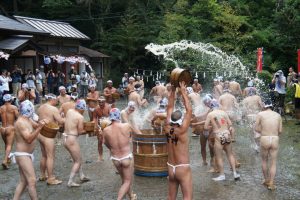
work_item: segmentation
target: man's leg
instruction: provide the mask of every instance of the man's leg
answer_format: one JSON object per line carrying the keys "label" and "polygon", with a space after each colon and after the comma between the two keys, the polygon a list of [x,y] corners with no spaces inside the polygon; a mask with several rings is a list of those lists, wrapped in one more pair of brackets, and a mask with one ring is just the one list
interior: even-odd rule
{"label": "man's leg", "polygon": [[209,172],[215,172],[219,171],[217,169],[215,156],[214,149],[215,139],[212,135],[211,133],[209,136],[208,143],[210,155],[210,162],[211,170],[210,168]]}
{"label": "man's leg", "polygon": [[53,173],[54,161],[54,139],[53,141],[49,141],[47,138],[47,141],[45,141],[46,160],[47,171],[48,175],[48,179],[49,179],[54,177]]}
{"label": "man's leg", "polygon": [[269,178],[267,165],[268,159],[268,150],[269,152],[268,148],[265,148],[264,145],[264,141],[261,140],[261,152],[260,150],[262,161],[262,170],[264,178],[264,184],[268,184],[269,182]]}
{"label": "man's leg", "polygon": [[130,159],[125,159],[127,160],[123,160],[121,164],[119,161],[113,161],[114,164],[116,168],[119,172],[121,176],[122,180],[122,184],[119,190],[118,195],[118,200],[122,200],[125,195],[127,194],[131,196],[130,198],[132,198],[132,194],[133,195],[130,190],[131,189],[132,177],[132,168],[131,164],[132,160]]}
{"label": "man's leg", "polygon": [[278,149],[279,138],[277,137],[278,138],[273,138],[272,140],[272,144],[270,150],[269,149],[271,159],[270,168],[270,177],[269,182],[270,188],[268,189],[275,189],[274,182],[274,180],[276,172],[276,167],[278,151],[279,147]]}
{"label": "man's leg", "polygon": [[103,136],[99,134],[98,135],[97,137],[98,141],[98,157],[99,155],[98,160],[99,161],[103,161]]}
{"label": "man's leg", "polygon": [[214,145],[215,149],[215,156],[217,167],[219,171],[219,174],[221,174],[217,177],[212,179],[216,181],[225,180],[225,176],[224,171],[222,154],[223,152],[223,145],[220,144],[220,141],[216,140]]}
{"label": "man's leg", "polygon": [[75,141],[70,138],[68,138],[65,144],[66,149],[68,150],[72,158],[74,163],[71,170],[70,177],[68,182],[68,186],[71,187],[76,186],[80,186],[80,185],[74,182],[74,178],[77,173],[79,172],[81,165],[82,160],[81,159],[80,151],[80,147],[77,141]]}
{"label": "man's leg", "polygon": [[189,167],[178,167],[176,170],[176,177],[178,177],[180,185],[183,195],[183,200],[192,200],[193,198],[193,190],[192,179],[191,168]]}
{"label": "man's leg", "polygon": [[6,138],[5,147],[6,145],[5,150],[5,157],[4,159],[5,163],[8,163],[8,157],[11,151],[14,139],[14,128],[12,127],[10,127],[6,129]]}
{"label": "man's leg", "polygon": [[200,140],[201,152],[203,163],[203,165],[207,165],[206,156],[206,146],[207,140],[203,134],[202,132],[200,135]]}
{"label": "man's leg", "polygon": [[234,176],[235,180],[237,180],[241,177],[239,176],[241,175],[237,174],[236,169],[236,160],[233,153],[232,148],[232,144],[225,144],[224,147],[225,153],[226,151],[227,158],[231,166]]}
{"label": "man's leg", "polygon": [[56,179],[53,173],[54,164],[55,152],[55,143],[54,139],[49,139],[47,138],[45,142],[46,160],[47,171],[48,175],[47,184],[54,185],[62,183],[62,181]]}
{"label": "man's leg", "polygon": [[41,181],[45,181],[47,176],[46,175],[46,159],[47,161],[46,156],[47,158],[46,151],[44,145],[44,143],[40,140],[39,139],[41,150],[42,156],[40,160],[40,172],[41,174],[39,180]]}
{"label": "man's leg", "polygon": [[[16,158],[20,168],[25,178],[26,184],[27,182],[27,187],[31,200],[37,200],[36,183],[36,178],[33,164],[31,158],[28,156],[21,156]],[[18,192],[22,191],[23,188],[21,188],[25,186],[21,184],[19,188],[17,186]],[[19,199],[17,198],[13,197],[15,198],[13,199]],[[19,195],[18,193],[17,196]],[[17,193],[17,190],[16,191]]]}
{"label": "man's leg", "polygon": [[25,189],[27,185],[24,174],[21,167],[20,168],[20,164],[18,162],[19,168],[19,170],[20,180],[16,188],[14,195],[13,200],[19,200]]}
{"label": "man's leg", "polygon": [[168,169],[168,197],[167,199],[170,200],[176,200],[176,198],[177,196],[179,183],[178,182],[175,178],[175,175],[173,173],[173,168],[169,166]]}

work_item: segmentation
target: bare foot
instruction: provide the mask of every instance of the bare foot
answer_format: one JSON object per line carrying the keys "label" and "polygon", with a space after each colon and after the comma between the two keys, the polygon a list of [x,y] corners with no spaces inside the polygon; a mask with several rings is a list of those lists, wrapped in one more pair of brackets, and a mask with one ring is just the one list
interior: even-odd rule
{"label": "bare foot", "polygon": [[133,193],[131,193],[130,198],[130,200],[137,200],[137,195]]}
{"label": "bare foot", "polygon": [[47,184],[50,185],[57,185],[62,183],[62,181],[55,178],[51,178],[47,180]]}
{"label": "bare foot", "polygon": [[270,190],[272,190],[272,191],[276,189],[276,186],[273,184],[269,183],[267,188]]}
{"label": "bare foot", "polygon": [[40,176],[39,179],[39,181],[46,181],[48,177],[46,176]]}
{"label": "bare foot", "polygon": [[203,166],[207,166],[208,164],[205,160],[203,163]]}
{"label": "bare foot", "polygon": [[97,163],[98,162],[103,162],[104,160],[102,156],[98,157]]}
{"label": "bare foot", "polygon": [[4,170],[8,170],[9,168],[8,163],[3,162],[2,165],[2,166]]}
{"label": "bare foot", "polygon": [[264,180],[262,183],[262,185],[266,186],[267,188],[269,184],[269,181],[268,180]]}
{"label": "bare foot", "polygon": [[218,173],[219,171],[213,168],[212,168],[206,172],[210,173]]}

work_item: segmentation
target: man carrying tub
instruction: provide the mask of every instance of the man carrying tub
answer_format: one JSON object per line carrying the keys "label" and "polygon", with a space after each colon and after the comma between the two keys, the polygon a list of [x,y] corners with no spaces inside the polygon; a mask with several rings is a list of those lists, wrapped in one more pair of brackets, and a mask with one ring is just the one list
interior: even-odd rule
{"label": "man carrying tub", "polygon": [[38,200],[36,189],[36,178],[33,163],[34,158],[33,153],[35,145],[35,140],[43,126],[48,123],[48,119],[42,120],[38,123],[33,122],[32,118],[34,114],[34,105],[28,100],[26,100],[21,103],[20,108],[20,115],[15,123],[15,129],[16,133],[15,137],[16,145],[16,152],[10,155],[13,161],[16,161],[19,167],[20,180],[16,188],[13,200],[19,200],[23,192],[27,187],[29,195],[32,200]]}
{"label": "man carrying tub", "polygon": [[133,158],[130,147],[130,139],[131,135],[129,134],[134,131],[129,123],[121,123],[121,116],[120,112],[118,108],[114,108],[110,110],[109,118],[112,122],[112,124],[103,130],[103,135],[104,143],[110,151],[111,155],[111,159],[113,163],[118,171],[122,179],[122,185],[119,190],[118,195],[118,200],[122,200],[125,195],[127,194],[131,200],[137,199],[136,194],[133,193],[131,189],[132,180],[133,172]]}
{"label": "man carrying tub", "polygon": [[[40,162],[40,166],[41,176],[38,180],[43,181],[47,180],[47,184],[50,185],[55,185],[60,184],[63,182],[61,180],[57,180],[53,174],[55,151],[55,138],[49,138],[44,136],[40,134],[38,137],[38,139],[40,143],[42,155]],[[50,122],[49,123],[64,124],[64,120],[59,113],[58,107],[54,107],[57,105],[57,97],[53,94],[49,93],[51,94],[45,95],[47,102],[39,107],[37,114],[38,113],[40,119],[46,119]],[[47,168],[47,172],[48,178],[46,175],[46,170]]]}
{"label": "man carrying tub", "polygon": [[168,188],[168,200],[175,200],[177,195],[178,190],[178,186],[180,185],[184,200],[191,200],[193,195],[192,177],[190,165],[189,152],[189,147],[188,130],[190,123],[192,115],[192,108],[187,95],[186,86],[184,82],[179,82],[180,90],[182,94],[183,102],[186,110],[185,114],[178,110],[173,112],[175,99],[175,88],[173,87],[170,95],[168,99],[167,116],[164,128],[167,138],[168,160],[167,164],[168,164],[169,183]]}
{"label": "man carrying tub", "polygon": [[78,136],[85,132],[84,127],[84,119],[83,114],[86,109],[87,111],[87,107],[85,101],[82,99],[78,99],[80,100],[77,100],[75,105],[75,109],[71,109],[67,112],[66,117],[63,136],[64,136],[64,145],[70,154],[73,160],[73,165],[71,170],[70,177],[68,183],[68,187],[77,187],[81,185],[77,183],[75,183],[74,179],[75,175],[79,172],[81,182],[86,182],[90,180],[89,178],[84,175],[82,168],[82,161],[79,144],[77,140]]}

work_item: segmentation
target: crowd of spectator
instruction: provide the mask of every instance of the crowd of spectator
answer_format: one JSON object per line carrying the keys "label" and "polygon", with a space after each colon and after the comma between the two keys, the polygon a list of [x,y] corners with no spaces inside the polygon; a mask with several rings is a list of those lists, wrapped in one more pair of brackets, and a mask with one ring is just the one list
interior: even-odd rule
{"label": "crowd of spectator", "polygon": [[25,72],[19,67],[16,64],[10,72],[5,69],[1,69],[0,84],[0,105],[3,105],[2,96],[8,93],[12,94],[15,100],[15,103],[18,104],[21,100],[33,100],[35,104],[40,103],[41,97],[48,93],[59,94],[58,88],[62,86],[66,87],[68,93],[75,91],[79,93],[81,98],[86,98],[88,91],[88,86],[92,84],[97,86],[98,79],[96,77],[94,72],[89,73],[86,71],[82,71],[79,75],[72,65],[71,69],[68,74],[68,78],[63,72],[59,70],[55,71],[51,69],[46,72],[44,70],[44,66],[41,66],[35,70],[35,72],[29,69]]}

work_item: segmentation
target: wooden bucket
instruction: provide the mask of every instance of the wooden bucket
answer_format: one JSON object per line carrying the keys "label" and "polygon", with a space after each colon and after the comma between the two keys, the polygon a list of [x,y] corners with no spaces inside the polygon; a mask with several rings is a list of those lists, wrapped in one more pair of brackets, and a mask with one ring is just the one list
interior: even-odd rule
{"label": "wooden bucket", "polygon": [[171,72],[170,79],[171,84],[175,86],[175,87],[179,87],[179,82],[184,81],[186,85],[189,85],[191,83],[192,79],[192,77],[189,71],[184,69],[178,68],[176,68]]}
{"label": "wooden bucket", "polygon": [[300,120],[300,109],[295,109],[295,118]]}
{"label": "wooden bucket", "polygon": [[113,93],[112,96],[113,99],[118,100],[120,99],[120,94],[118,93]]}
{"label": "wooden bucket", "polygon": [[[132,137],[133,144],[134,166],[134,171],[135,175],[142,176],[151,177],[168,176],[168,170],[167,163],[168,159],[167,146],[167,140],[165,135],[141,134],[136,134],[134,133]],[[146,130],[140,130],[145,133],[152,129],[148,129]]]}
{"label": "wooden bucket", "polygon": [[55,138],[57,133],[58,133],[60,127],[55,122],[51,122],[49,123],[44,126],[43,127],[41,130],[40,134],[41,132],[41,136],[42,135],[48,138]]}
{"label": "wooden bucket", "polygon": [[89,135],[93,133],[94,133],[95,126],[95,122],[93,121],[89,121],[91,122],[84,122],[84,129],[87,135],[88,133]]}

